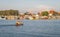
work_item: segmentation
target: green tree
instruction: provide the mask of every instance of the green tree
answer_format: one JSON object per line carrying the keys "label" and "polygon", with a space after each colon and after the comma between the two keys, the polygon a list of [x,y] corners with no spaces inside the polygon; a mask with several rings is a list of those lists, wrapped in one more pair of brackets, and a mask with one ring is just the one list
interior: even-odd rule
{"label": "green tree", "polygon": [[43,11],[42,14],[42,16],[48,16],[48,11]]}
{"label": "green tree", "polygon": [[0,15],[6,16],[11,15],[17,15],[15,16],[19,15],[19,11],[17,10],[2,10],[4,11],[0,11]]}
{"label": "green tree", "polygon": [[19,14],[18,10],[11,10],[9,11],[10,15],[19,15]]}

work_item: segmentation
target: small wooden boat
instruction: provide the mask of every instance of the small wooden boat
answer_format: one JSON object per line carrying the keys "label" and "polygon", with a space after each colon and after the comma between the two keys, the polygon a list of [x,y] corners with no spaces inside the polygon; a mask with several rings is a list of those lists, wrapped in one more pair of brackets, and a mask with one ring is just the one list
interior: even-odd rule
{"label": "small wooden boat", "polygon": [[16,26],[20,26],[24,24],[23,23],[18,21],[16,22]]}

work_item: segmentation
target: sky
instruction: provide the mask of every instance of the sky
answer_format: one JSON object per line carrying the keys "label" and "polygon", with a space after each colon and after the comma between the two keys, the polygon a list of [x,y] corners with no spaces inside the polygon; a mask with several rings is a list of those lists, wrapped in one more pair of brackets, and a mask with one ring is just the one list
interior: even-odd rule
{"label": "sky", "polygon": [[45,10],[49,10],[53,9],[57,11],[60,11],[60,0],[0,0],[0,10],[7,10],[11,9],[18,10],[22,12],[29,11],[40,11]]}

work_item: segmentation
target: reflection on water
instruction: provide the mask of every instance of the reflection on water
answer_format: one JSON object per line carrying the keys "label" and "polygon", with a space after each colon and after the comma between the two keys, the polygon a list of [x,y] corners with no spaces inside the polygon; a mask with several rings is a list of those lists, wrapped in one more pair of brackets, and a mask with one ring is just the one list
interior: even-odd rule
{"label": "reflection on water", "polygon": [[[60,20],[22,20],[23,23],[24,21],[24,25],[22,26],[17,26],[19,27],[15,26],[14,27],[16,20],[11,21],[13,20],[0,20],[0,37],[60,37]],[[14,26],[9,26],[12,25]],[[4,23],[3,24],[3,22],[4,22]],[[6,25],[6,26],[5,27],[5,25]]]}

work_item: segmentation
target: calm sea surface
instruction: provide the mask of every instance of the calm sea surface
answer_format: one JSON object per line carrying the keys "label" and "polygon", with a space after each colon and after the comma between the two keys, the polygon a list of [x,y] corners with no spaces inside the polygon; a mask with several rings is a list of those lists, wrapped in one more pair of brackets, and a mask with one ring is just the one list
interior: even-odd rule
{"label": "calm sea surface", "polygon": [[15,26],[12,25],[15,25],[16,21],[17,20],[0,20],[0,37],[60,37],[60,20],[20,20],[22,21],[24,25],[22,26],[17,26],[19,27]]}

